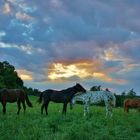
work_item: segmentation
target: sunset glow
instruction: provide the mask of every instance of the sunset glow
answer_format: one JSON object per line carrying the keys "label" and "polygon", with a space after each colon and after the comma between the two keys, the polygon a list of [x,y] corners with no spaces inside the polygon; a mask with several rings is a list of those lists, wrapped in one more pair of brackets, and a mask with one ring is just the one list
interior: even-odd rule
{"label": "sunset glow", "polygon": [[112,78],[107,75],[104,73],[94,72],[93,75],[94,78],[97,78],[104,81],[111,82],[112,82]]}
{"label": "sunset glow", "polygon": [[53,67],[52,72],[50,71],[49,75],[48,76],[49,79],[53,80],[61,78],[68,78],[73,76],[77,76],[81,78],[86,78],[84,77],[90,76],[90,74],[86,72],[87,71],[83,68],[84,69],[79,69],[76,65],[72,64],[66,66],[62,64],[59,63],[53,64],[54,69]]}
{"label": "sunset glow", "polygon": [[19,77],[23,80],[28,81],[32,81],[33,79],[32,73],[26,70],[17,70]]}
{"label": "sunset glow", "polygon": [[106,81],[111,81],[112,79],[104,72],[96,72],[99,70],[99,66],[95,63],[92,61],[88,61],[88,64],[86,60],[85,62],[77,61],[79,62],[74,62],[69,64],[65,62],[58,63],[54,63],[50,66],[49,70],[48,77],[50,80],[58,80],[63,79],[67,80],[72,77],[76,77],[81,79],[85,79],[92,78],[98,79]]}

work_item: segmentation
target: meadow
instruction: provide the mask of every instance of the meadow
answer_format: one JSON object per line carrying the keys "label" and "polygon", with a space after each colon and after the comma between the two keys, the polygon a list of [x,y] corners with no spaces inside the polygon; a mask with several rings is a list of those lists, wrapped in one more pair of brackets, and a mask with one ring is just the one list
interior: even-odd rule
{"label": "meadow", "polygon": [[105,108],[103,107],[91,106],[89,115],[85,117],[83,115],[83,106],[76,104],[71,111],[68,104],[67,116],[62,115],[62,104],[50,103],[48,110],[49,116],[43,115],[40,114],[40,105],[36,101],[38,97],[29,97],[35,107],[31,108],[27,107],[25,115],[22,108],[19,116],[16,114],[17,110],[16,104],[7,104],[7,114],[5,115],[2,114],[2,107],[0,104],[0,140],[140,140],[140,113],[135,110],[131,110],[129,114],[123,112],[123,108],[115,108],[113,111],[113,117],[111,118],[105,116]]}

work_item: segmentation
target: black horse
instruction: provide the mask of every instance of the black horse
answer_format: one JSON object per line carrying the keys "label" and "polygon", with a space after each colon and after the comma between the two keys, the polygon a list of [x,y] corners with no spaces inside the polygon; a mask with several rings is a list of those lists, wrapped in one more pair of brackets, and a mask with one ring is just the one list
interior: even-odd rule
{"label": "black horse", "polygon": [[42,101],[42,97],[43,99],[43,103],[41,107],[41,114],[43,114],[44,107],[45,107],[46,115],[48,115],[48,110],[47,112],[49,102],[52,101],[58,103],[63,103],[63,111],[62,113],[66,114],[67,106],[68,103],[72,101],[71,100],[75,93],[76,94],[78,92],[86,92],[86,91],[78,82],[76,85],[67,89],[66,89],[59,91],[54,90],[50,89],[43,91],[40,95],[40,97],[38,101],[40,104]]}
{"label": "black horse", "polygon": [[0,101],[3,106],[3,114],[7,113],[6,112],[6,104],[7,102],[12,103],[17,102],[18,110],[17,114],[21,113],[20,112],[21,106],[20,103],[21,105],[21,101],[24,109],[24,113],[26,109],[25,100],[26,100],[27,105],[30,107],[32,107],[32,103],[30,102],[28,97],[26,93],[25,94],[24,90],[20,89],[8,89],[4,88],[6,89],[1,89],[0,92]]}

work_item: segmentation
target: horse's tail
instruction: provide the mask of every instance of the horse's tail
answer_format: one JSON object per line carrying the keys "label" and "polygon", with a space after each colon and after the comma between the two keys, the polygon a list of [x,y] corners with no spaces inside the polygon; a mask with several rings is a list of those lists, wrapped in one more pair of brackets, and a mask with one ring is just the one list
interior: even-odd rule
{"label": "horse's tail", "polygon": [[114,95],[113,102],[114,108],[116,105],[116,96]]}
{"label": "horse's tail", "polygon": [[40,93],[40,98],[39,96],[38,102],[41,103],[42,102],[43,94],[43,93],[44,92]]}
{"label": "horse's tail", "polygon": [[33,106],[28,97],[26,93],[26,99],[25,97],[26,101],[26,102],[29,107],[33,107]]}
{"label": "horse's tail", "polygon": [[110,96],[112,107],[115,107],[116,105],[116,97],[113,93],[111,97]]}

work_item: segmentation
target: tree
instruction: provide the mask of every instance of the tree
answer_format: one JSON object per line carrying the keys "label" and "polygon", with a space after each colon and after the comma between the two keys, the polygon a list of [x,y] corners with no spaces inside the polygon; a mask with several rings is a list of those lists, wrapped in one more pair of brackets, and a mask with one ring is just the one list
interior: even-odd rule
{"label": "tree", "polygon": [[126,94],[126,92],[124,91],[120,94],[123,96],[127,95]]}
{"label": "tree", "polygon": [[0,88],[22,88],[23,86],[23,82],[21,78],[20,78],[15,70],[15,67],[11,65],[6,61],[2,62],[0,62]]}
{"label": "tree", "polygon": [[136,96],[136,92],[134,92],[133,87],[127,94],[127,96]]}

